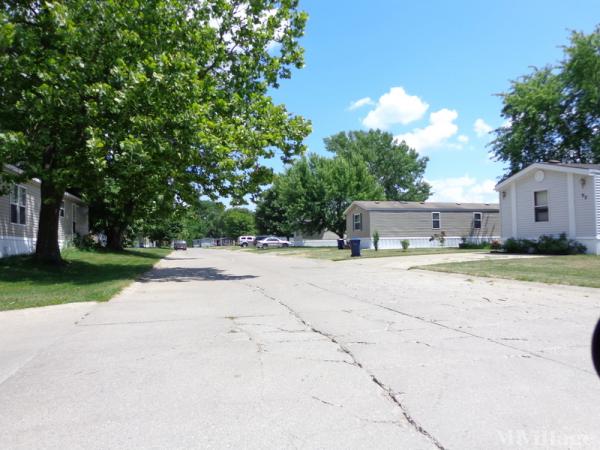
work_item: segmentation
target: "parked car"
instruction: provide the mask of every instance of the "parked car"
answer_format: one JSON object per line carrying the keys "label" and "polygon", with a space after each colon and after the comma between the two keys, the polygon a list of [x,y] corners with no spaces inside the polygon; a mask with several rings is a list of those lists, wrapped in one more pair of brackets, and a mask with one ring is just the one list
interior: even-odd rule
{"label": "parked car", "polygon": [[255,242],[255,236],[240,236],[238,239],[238,245],[242,247],[247,247]]}
{"label": "parked car", "polygon": [[256,242],[257,248],[278,247],[288,247],[293,244],[287,240],[272,236],[271,236]]}
{"label": "parked car", "polygon": [[174,250],[187,250],[187,242],[184,240],[175,240],[173,246]]}
{"label": "parked car", "polygon": [[255,240],[253,241],[253,245],[256,246],[257,246],[258,242],[263,240],[269,237],[268,235],[259,235],[261,236],[256,236]]}

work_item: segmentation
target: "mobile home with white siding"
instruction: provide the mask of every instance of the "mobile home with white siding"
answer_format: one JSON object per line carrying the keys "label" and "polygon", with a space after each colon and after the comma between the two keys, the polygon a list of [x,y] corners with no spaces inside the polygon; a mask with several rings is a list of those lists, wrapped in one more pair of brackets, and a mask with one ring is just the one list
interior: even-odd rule
{"label": "mobile home with white siding", "polygon": [[564,233],[570,238],[575,239],[586,246],[588,253],[600,254],[600,164],[535,163],[499,183],[496,187],[500,198],[500,206],[502,238],[536,239],[543,235],[557,236]]}
{"label": "mobile home with white siding", "polygon": [[[26,182],[10,185],[8,194],[0,195],[0,258],[12,255],[31,253],[35,251],[41,203],[40,181],[34,179]],[[64,197],[59,220],[59,243],[61,248],[77,234],[84,235],[89,232],[88,211],[87,205],[79,198],[67,192]],[[18,169],[11,166],[5,166],[4,170],[18,172]]]}
{"label": "mobile home with white siding", "polygon": [[377,231],[380,237],[379,248],[402,248],[402,241],[407,239],[411,248],[436,247],[441,245],[438,240],[431,240],[431,236],[445,234],[445,247],[457,247],[462,241],[477,242],[488,242],[495,239],[500,239],[500,229],[499,208],[497,204],[479,203],[412,202],[390,201],[354,201],[346,211],[347,233],[349,239],[357,238],[361,239],[361,248],[373,248],[372,235]]}

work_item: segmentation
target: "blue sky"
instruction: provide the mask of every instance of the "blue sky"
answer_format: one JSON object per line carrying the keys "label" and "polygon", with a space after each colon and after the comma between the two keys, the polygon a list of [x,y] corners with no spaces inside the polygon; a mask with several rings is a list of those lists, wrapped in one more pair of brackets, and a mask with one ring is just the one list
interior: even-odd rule
{"label": "blue sky", "polygon": [[[542,66],[562,59],[561,45],[568,43],[569,30],[590,32],[600,20],[600,2],[579,0],[463,1],[410,2],[389,0],[301,0],[301,7],[310,14],[303,43],[306,67],[293,73],[273,95],[275,101],[285,103],[290,111],[310,119],[314,130],[306,140],[310,152],[326,154],[322,139],[340,131],[381,128],[404,138],[430,159],[425,178],[433,184],[435,193],[431,200],[448,201],[498,201],[492,187],[503,173],[503,164],[490,161],[486,144],[491,140],[487,130],[501,125],[501,100],[493,94],[508,90],[509,81],[529,72],[531,66]],[[281,162],[272,161],[273,168],[281,171]]]}

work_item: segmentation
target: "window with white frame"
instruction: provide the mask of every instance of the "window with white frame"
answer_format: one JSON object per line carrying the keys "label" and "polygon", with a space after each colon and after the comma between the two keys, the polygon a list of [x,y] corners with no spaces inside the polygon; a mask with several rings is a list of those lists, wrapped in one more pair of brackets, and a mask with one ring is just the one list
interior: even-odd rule
{"label": "window with white frame", "polygon": [[432,229],[440,229],[441,225],[441,216],[440,212],[432,212]]}
{"label": "window with white frame", "polygon": [[473,228],[476,229],[481,229],[482,225],[482,213],[480,212],[477,212],[473,213]]}
{"label": "window with white frame", "polygon": [[353,229],[354,231],[358,231],[362,230],[362,213],[357,213],[353,215]]}
{"label": "window with white frame", "polygon": [[549,222],[548,196],[548,191],[535,191],[534,194],[534,210],[535,222]]}
{"label": "window with white frame", "polygon": [[26,225],[27,206],[26,199],[26,190],[23,186],[13,185],[11,189],[10,202],[10,213],[11,223],[16,224],[22,225]]}

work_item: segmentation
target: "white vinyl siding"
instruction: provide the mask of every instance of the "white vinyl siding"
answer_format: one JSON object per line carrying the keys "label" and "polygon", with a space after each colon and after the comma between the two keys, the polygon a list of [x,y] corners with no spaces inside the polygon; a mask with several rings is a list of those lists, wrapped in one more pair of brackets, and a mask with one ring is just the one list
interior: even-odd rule
{"label": "white vinyl siding", "polygon": [[[541,235],[546,234],[556,235],[569,232],[569,213],[567,189],[567,173],[545,170],[544,179],[539,182],[534,179],[534,175],[530,174],[516,181],[516,210],[517,236],[511,237],[530,238],[537,238]],[[548,222],[535,222],[534,191],[547,191],[549,215]],[[509,185],[505,189],[509,191]]]}
{"label": "white vinyl siding", "polygon": [[512,230],[512,204],[511,189],[507,186],[499,192],[500,218],[500,224],[502,232],[502,237],[505,238],[514,237],[514,230]]}
{"label": "white vinyl siding", "polygon": [[575,175],[573,179],[574,207],[575,213],[575,235],[578,237],[593,237],[597,235],[596,228],[596,216],[598,212],[595,205],[595,177]]}
{"label": "white vinyl siding", "polygon": [[[358,206],[354,205],[347,211],[346,218],[346,232],[348,238],[371,238],[370,233],[371,225],[370,221],[371,213],[363,209]],[[361,220],[362,230],[354,230],[354,214],[361,214],[362,218]]]}
{"label": "white vinyl siding", "polygon": [[594,176],[595,196],[594,194],[595,200],[595,227],[596,235],[600,237],[600,175]]}
{"label": "white vinyl siding", "polygon": [[24,214],[25,224],[11,223],[11,205],[12,189],[4,195],[0,195],[0,236],[12,236],[22,238],[32,239],[36,237],[37,233],[37,226],[39,215],[40,196],[39,191],[39,186],[33,182],[26,182],[19,185],[24,188],[25,212]]}

